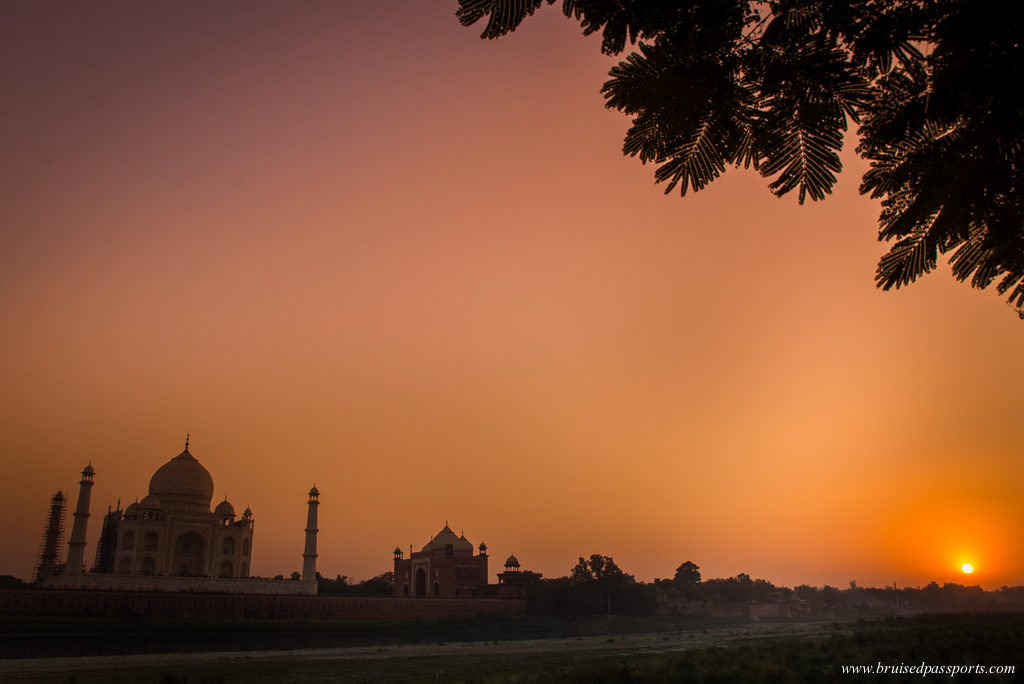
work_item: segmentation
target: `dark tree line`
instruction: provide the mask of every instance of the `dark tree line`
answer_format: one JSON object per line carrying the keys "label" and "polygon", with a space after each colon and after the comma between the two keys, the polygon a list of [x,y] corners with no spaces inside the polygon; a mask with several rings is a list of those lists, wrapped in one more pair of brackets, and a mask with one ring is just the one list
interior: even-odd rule
{"label": "dark tree line", "polygon": [[702,580],[699,567],[691,561],[686,561],[678,567],[672,580],[655,580],[655,584],[674,599],[689,602],[764,602],[789,598],[792,593],[790,589],[776,586],[764,579],[752,579],[747,573],[741,573],[733,578]]}
{"label": "dark tree line", "polygon": [[[839,155],[849,123],[859,124],[857,152],[871,163],[859,190],[882,201],[878,237],[892,246],[877,266],[876,284],[884,290],[905,285],[936,268],[938,255],[947,255],[955,277],[982,289],[994,284],[1024,319],[1024,172],[1024,48],[1024,6],[1014,0],[560,0],[564,15],[580,23],[584,34],[601,33],[604,54],[621,54],[629,43],[637,47],[612,69],[602,91],[609,107],[633,117],[622,151],[656,167],[655,180],[683,193],[700,190],[732,166],[754,167],[768,182],[769,190],[780,196],[796,190],[800,201],[821,199],[831,192],[841,168]],[[539,8],[557,0],[459,0],[458,19],[464,26],[484,22],[482,37],[492,39],[513,31]]]}
{"label": "dark tree line", "polygon": [[744,572],[729,578],[702,579],[699,567],[689,560],[681,564],[671,579],[656,579],[651,583],[639,582],[631,575],[621,570],[611,557],[595,554],[580,560],[567,576],[547,579],[536,573],[529,573],[528,612],[535,615],[569,619],[584,616],[611,615],[632,616],[655,615],[659,596],[676,604],[795,603],[811,614],[891,613],[899,610],[973,610],[1003,608],[1024,608],[1024,587],[1004,587],[996,591],[984,591],[979,587],[947,583],[941,586],[934,582],[922,588],[902,587],[863,588],[851,581],[847,590],[827,585],[821,588],[804,584],[792,588],[776,585],[764,579],[755,579]]}
{"label": "dark tree line", "polygon": [[691,562],[682,563],[672,580],[656,580],[651,583],[641,582],[622,570],[611,557],[593,553],[588,558],[581,557],[566,577],[547,579],[536,573],[529,573],[528,612],[537,615],[568,618],[591,615],[612,615],[635,616],[656,614],[658,591],[668,592],[686,601],[743,602],[776,600],[791,593],[789,589],[777,587],[763,579],[755,580],[743,573],[733,578],[702,581],[698,567]]}
{"label": "dark tree line", "polygon": [[318,595],[379,596],[392,594],[393,572],[387,571],[381,573],[374,577],[354,584],[350,582],[349,577],[338,574],[335,579],[325,578],[318,571],[316,575]]}
{"label": "dark tree line", "polygon": [[552,579],[545,579],[537,573],[529,573],[529,583],[527,597],[527,609],[531,614],[567,618],[588,615],[649,615],[655,612],[655,593],[653,585],[635,581],[633,576],[622,571],[611,557],[593,553],[588,558],[581,557],[568,576]]}
{"label": "dark tree line", "polygon": [[[883,605],[896,607],[897,601],[901,610],[940,610],[953,611],[1016,608],[1024,608],[1024,587],[1003,587],[994,591],[985,591],[979,586],[966,586],[955,583],[946,583],[941,586],[934,581],[923,587],[859,588],[852,581],[850,587],[842,591],[833,588],[827,599],[830,605],[846,607],[852,609],[868,610]],[[801,590],[814,602],[816,589],[812,587],[797,587],[798,594]]]}

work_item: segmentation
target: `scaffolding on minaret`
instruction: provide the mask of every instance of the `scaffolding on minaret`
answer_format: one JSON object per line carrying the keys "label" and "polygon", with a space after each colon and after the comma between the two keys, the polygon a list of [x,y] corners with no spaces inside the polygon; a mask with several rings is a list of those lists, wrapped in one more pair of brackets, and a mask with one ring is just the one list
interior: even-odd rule
{"label": "scaffolding on minaret", "polygon": [[50,505],[44,528],[33,581],[38,582],[59,572],[60,550],[64,540],[64,525],[66,497],[62,491],[58,490],[51,498]]}

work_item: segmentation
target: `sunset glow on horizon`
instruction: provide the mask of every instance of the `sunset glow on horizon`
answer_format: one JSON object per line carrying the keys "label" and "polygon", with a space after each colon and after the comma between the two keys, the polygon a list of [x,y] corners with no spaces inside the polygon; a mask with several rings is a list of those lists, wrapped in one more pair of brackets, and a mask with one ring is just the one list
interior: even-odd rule
{"label": "sunset glow on horizon", "polygon": [[513,551],[527,570],[566,576],[581,555],[604,553],[640,580],[669,577],[688,559],[708,578],[747,573],[783,585],[883,586],[959,582],[994,588],[1024,584],[1024,500],[1019,415],[1024,399],[1024,325],[998,295],[954,282],[946,265],[903,291],[884,293],[874,287],[878,204],[856,192],[864,166],[848,139],[835,195],[806,205],[772,196],[757,173],[736,168],[699,193],[663,195],[650,167],[620,153],[627,118],[604,109],[600,88],[613,61],[551,7],[505,38],[487,42],[455,20],[456,3],[217,2],[125,2],[7,4],[0,32],[4,83],[0,319],[3,329],[1,436],[7,453],[0,502],[4,525],[0,573],[31,579],[50,494],[63,488],[74,507],[79,473],[88,462],[96,469],[85,559],[91,564],[106,507],[144,497],[151,474],[181,451],[183,441],[214,478],[214,498],[255,512],[253,573],[285,576],[301,566],[307,490],[320,489],[318,571],[360,580],[391,568],[392,548],[422,547],[444,525],[491,550],[491,571]]}

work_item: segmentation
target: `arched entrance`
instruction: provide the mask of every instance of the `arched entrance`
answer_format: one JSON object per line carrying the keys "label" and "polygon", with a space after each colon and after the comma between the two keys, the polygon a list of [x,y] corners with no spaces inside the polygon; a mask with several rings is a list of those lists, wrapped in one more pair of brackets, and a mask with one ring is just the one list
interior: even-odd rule
{"label": "arched entrance", "polygon": [[229,578],[233,577],[233,565],[230,560],[226,560],[222,563],[220,573],[220,577],[225,578]]}
{"label": "arched entrance", "polygon": [[140,563],[140,574],[145,575],[156,575],[156,560],[151,556],[145,556]]}
{"label": "arched entrance", "polygon": [[426,574],[423,568],[419,568],[416,572],[415,579],[415,595],[419,597],[426,596]]}
{"label": "arched entrance", "polygon": [[201,535],[193,531],[181,535],[175,543],[174,552],[173,570],[175,574],[185,576],[199,576],[204,574],[205,541]]}

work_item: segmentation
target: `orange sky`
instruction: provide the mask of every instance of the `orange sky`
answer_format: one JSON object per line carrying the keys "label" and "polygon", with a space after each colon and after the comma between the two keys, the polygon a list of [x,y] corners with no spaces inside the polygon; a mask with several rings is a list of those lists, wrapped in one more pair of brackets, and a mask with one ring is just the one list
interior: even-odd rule
{"label": "orange sky", "polygon": [[[694,560],[707,578],[746,572],[781,584],[969,582],[989,587],[1024,584],[1024,497],[1019,414],[1024,392],[1024,326],[998,296],[953,283],[946,267],[903,292],[875,290],[877,204],[856,194],[863,164],[850,153],[834,196],[811,207],[772,197],[759,177],[736,170],[697,195],[665,197],[646,166],[619,153],[627,118],[605,110],[599,91],[610,61],[555,10],[545,10],[509,38],[486,43],[454,20],[455,2],[370,2],[7,3],[0,12],[0,150],[0,326],[0,434],[6,455],[0,493],[0,572],[30,578],[51,492],[76,488],[79,470],[90,460],[97,471],[86,556],[92,560],[102,511],[145,494],[150,475],[192,438],[192,452],[214,475],[216,494],[256,513],[253,572],[266,576],[300,569],[306,492],[314,481],[321,492],[320,572],[364,579],[389,568],[394,546],[421,545],[447,521],[476,544],[486,540],[495,562],[514,552],[527,568],[555,577],[568,573],[579,555],[603,552],[641,580],[671,576],[681,561]],[[968,580],[957,570],[964,561],[978,569]]]}

